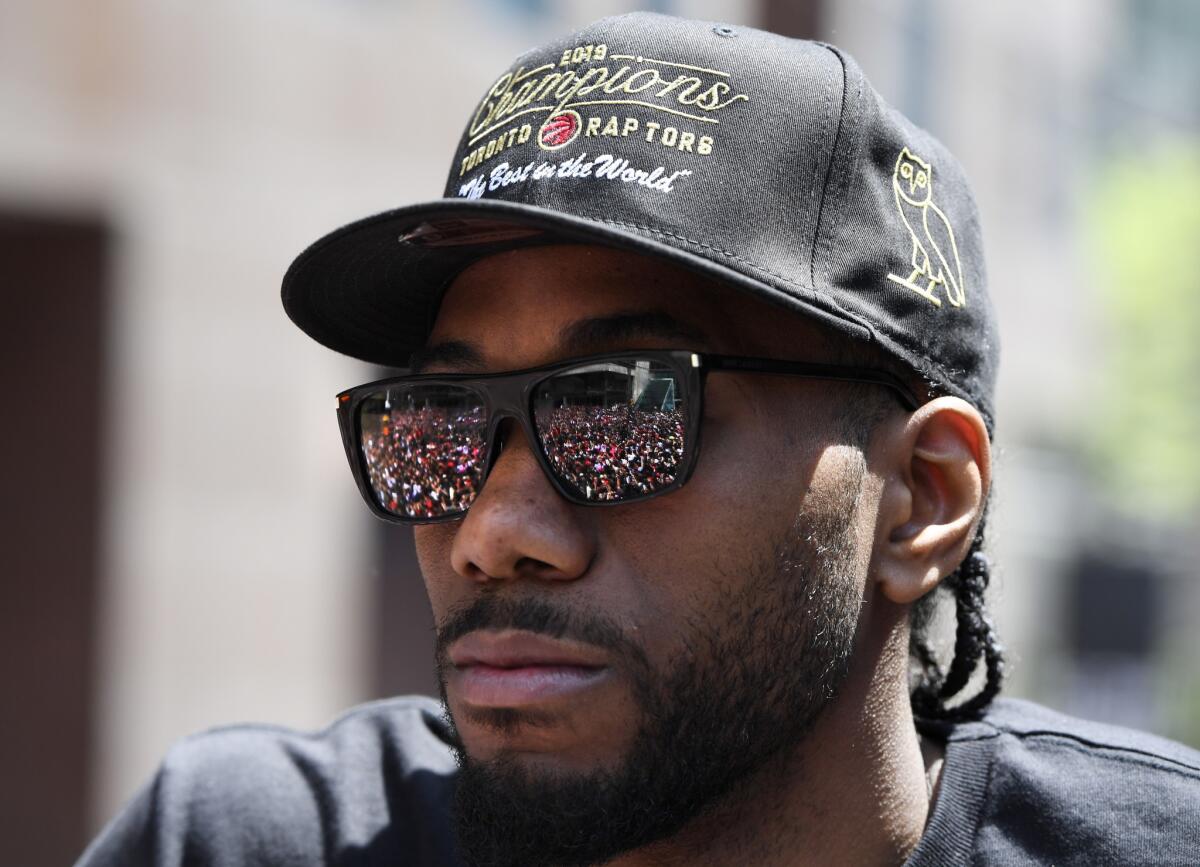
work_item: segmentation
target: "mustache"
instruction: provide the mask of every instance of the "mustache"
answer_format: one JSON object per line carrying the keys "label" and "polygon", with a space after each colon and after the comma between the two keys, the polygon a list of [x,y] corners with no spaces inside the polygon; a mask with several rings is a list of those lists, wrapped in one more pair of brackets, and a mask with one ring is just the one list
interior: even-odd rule
{"label": "mustache", "polygon": [[625,630],[612,618],[602,613],[570,607],[538,597],[509,597],[485,595],[451,612],[436,628],[436,656],[440,667],[446,665],[448,647],[462,637],[476,631],[513,629],[526,631],[556,639],[564,639],[594,646],[644,666],[648,663],[643,649],[628,637]]}

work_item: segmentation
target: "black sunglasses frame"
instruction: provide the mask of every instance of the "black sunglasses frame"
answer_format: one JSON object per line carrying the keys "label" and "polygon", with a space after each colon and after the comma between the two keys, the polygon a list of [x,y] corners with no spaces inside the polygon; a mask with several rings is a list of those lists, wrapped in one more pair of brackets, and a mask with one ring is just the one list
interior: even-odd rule
{"label": "black sunglasses frame", "polygon": [[[708,373],[724,371],[775,374],[880,385],[889,388],[910,413],[920,405],[915,396],[903,381],[886,371],[862,367],[690,352],[686,350],[646,350],[614,352],[565,360],[529,369],[491,374],[418,374],[385,378],[351,388],[336,395],[339,425],[347,457],[358,488],[373,514],[387,522],[408,525],[446,522],[463,518],[469,509],[434,517],[410,517],[389,512],[378,501],[371,485],[361,445],[360,407],[364,400],[388,388],[406,385],[462,385],[479,395],[486,416],[484,464],[480,478],[486,482],[497,454],[499,424],[509,417],[522,427],[543,472],[559,494],[571,503],[590,506],[612,506],[645,501],[677,490],[690,478],[699,453],[704,385]],[[533,415],[533,401],[536,388],[547,379],[590,364],[633,360],[652,361],[670,368],[684,389],[686,419],[684,449],[674,481],[650,494],[619,500],[585,500],[572,491],[557,475],[543,449]]]}

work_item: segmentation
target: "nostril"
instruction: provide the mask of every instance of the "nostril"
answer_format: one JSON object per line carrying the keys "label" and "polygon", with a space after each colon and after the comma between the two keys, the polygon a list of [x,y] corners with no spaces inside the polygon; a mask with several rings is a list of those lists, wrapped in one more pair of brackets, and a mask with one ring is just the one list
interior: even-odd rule
{"label": "nostril", "polygon": [[560,571],[551,564],[536,558],[528,557],[521,557],[514,565],[514,572],[518,575],[534,578],[545,577],[552,577],[547,573],[556,573]]}

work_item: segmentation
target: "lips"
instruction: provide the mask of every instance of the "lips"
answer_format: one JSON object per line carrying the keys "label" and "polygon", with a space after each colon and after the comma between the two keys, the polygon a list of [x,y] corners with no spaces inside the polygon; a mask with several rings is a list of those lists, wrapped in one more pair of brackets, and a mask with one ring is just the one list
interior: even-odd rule
{"label": "lips", "polygon": [[450,645],[448,656],[454,667],[446,685],[467,703],[478,707],[513,708],[534,705],[568,697],[599,685],[608,679],[610,673],[603,652],[593,647],[516,630],[496,632],[474,632]]}

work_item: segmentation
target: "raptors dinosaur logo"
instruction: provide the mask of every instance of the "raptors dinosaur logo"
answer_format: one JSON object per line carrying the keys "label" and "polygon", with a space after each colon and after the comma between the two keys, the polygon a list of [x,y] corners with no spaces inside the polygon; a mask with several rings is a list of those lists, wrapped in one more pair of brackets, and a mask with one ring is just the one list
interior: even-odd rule
{"label": "raptors dinosaur logo", "polygon": [[550,117],[540,128],[538,134],[538,143],[543,149],[552,151],[564,147],[576,138],[582,126],[582,120],[579,114],[573,110],[565,110]]}

